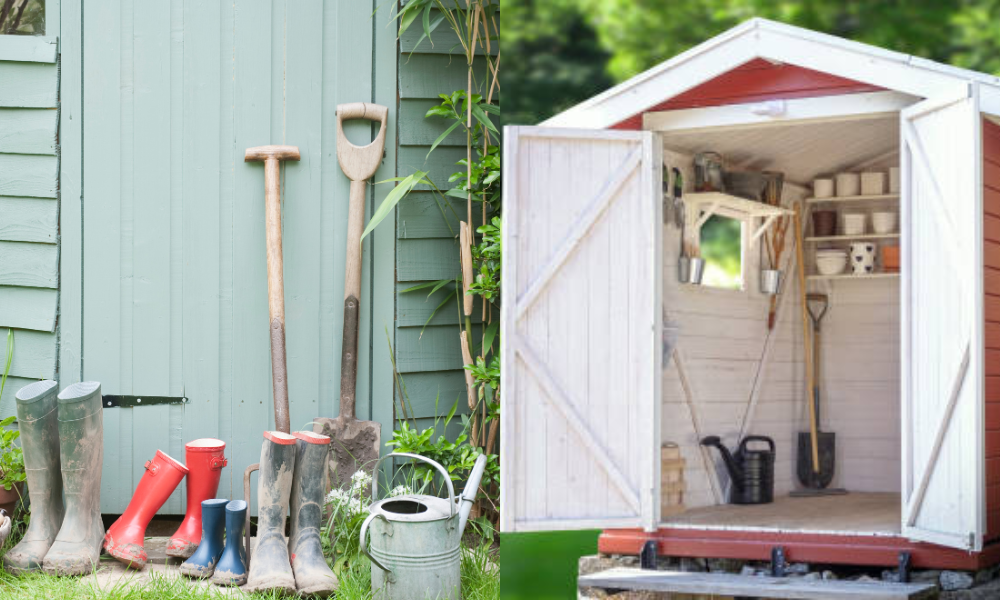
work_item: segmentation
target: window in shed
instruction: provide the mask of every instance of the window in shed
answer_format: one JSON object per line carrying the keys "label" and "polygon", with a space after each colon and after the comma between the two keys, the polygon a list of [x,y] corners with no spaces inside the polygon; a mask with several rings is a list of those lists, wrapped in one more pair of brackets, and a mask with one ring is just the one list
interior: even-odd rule
{"label": "window in shed", "polygon": [[702,285],[719,288],[739,290],[743,289],[742,221],[719,215],[712,215],[702,227],[700,234],[700,251],[705,263]]}

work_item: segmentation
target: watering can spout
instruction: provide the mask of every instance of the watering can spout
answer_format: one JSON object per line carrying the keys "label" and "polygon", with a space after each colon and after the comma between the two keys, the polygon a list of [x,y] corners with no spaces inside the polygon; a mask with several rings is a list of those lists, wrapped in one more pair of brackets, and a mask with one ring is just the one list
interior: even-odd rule
{"label": "watering can spout", "polygon": [[465,529],[471,509],[476,498],[477,494],[487,461],[486,455],[481,454],[477,459],[464,489],[458,500],[460,504],[459,509],[460,517],[459,526],[460,536],[464,534]]}

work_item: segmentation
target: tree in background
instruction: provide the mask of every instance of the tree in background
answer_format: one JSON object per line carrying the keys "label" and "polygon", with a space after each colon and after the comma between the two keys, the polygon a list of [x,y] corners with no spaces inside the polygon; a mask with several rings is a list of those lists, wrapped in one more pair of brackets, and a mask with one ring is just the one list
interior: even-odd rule
{"label": "tree in background", "polygon": [[[510,123],[533,124],[678,54],[756,15],[974,70],[1000,75],[1000,0],[868,0],[864,2],[732,0],[505,0],[502,26],[505,36],[514,40],[513,63],[519,63],[523,68],[508,68],[504,80],[515,99],[526,89],[529,99]],[[556,89],[545,96],[530,90],[540,81]],[[602,55],[605,59],[599,70],[593,68]],[[566,79],[568,74],[578,75],[578,79]],[[582,78],[582,85],[570,85]]]}

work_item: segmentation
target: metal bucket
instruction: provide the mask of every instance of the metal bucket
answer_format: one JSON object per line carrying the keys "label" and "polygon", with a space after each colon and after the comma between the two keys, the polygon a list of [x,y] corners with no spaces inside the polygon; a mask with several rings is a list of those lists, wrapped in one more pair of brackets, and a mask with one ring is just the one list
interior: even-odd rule
{"label": "metal bucket", "polygon": [[782,280],[782,271],[775,269],[765,269],[761,271],[760,282],[760,289],[761,293],[771,295],[779,293],[780,291]]}
{"label": "metal bucket", "polygon": [[678,261],[678,269],[679,279],[681,283],[689,283],[697,285],[701,283],[704,269],[704,259],[695,257],[681,257]]}
{"label": "metal bucket", "polygon": [[[371,578],[374,598],[400,600],[432,598],[459,600],[461,596],[461,539],[469,509],[475,497],[485,464],[485,456],[480,456],[461,497],[456,498],[449,473],[437,462],[415,454],[394,453],[382,457],[376,465],[375,474],[383,459],[394,457],[403,457],[425,462],[440,472],[449,492],[449,500],[425,495],[409,495],[387,498],[373,503],[360,531],[360,548],[372,561]],[[373,502],[376,498],[378,485],[373,485]],[[371,531],[370,545],[366,540],[369,527]]]}

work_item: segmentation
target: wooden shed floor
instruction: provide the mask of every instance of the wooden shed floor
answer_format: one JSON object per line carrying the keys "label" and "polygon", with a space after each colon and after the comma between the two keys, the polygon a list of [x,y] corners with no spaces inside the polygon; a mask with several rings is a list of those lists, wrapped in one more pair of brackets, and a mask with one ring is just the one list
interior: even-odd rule
{"label": "wooden shed floor", "polygon": [[776,497],[773,503],[758,505],[721,505],[697,508],[664,519],[662,526],[695,529],[772,531],[770,532],[822,533],[883,536],[898,536],[900,532],[900,495],[895,493],[875,493],[853,492],[845,495],[810,497]]}

